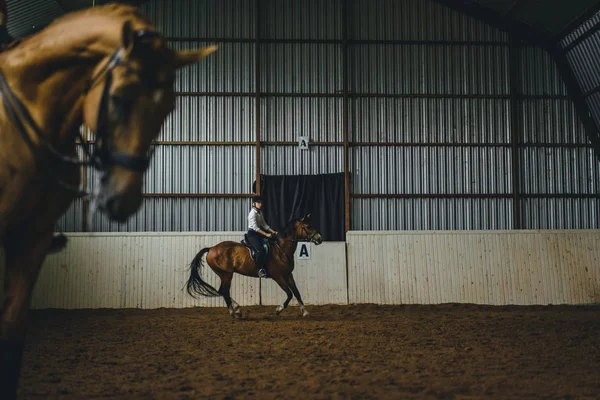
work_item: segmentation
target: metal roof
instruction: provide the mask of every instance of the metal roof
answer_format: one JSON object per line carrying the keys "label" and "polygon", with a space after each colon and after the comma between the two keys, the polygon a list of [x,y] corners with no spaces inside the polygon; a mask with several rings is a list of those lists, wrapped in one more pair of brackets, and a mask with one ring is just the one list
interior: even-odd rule
{"label": "metal roof", "polygon": [[529,41],[548,49],[552,47],[580,25],[600,11],[600,0],[435,0],[437,2],[511,33],[524,40]]}
{"label": "metal roof", "polygon": [[587,15],[597,10],[600,2],[596,0],[487,0],[477,0],[476,3],[495,12],[500,16],[528,25],[542,33],[555,38],[572,29],[572,24],[576,24],[580,17]]}

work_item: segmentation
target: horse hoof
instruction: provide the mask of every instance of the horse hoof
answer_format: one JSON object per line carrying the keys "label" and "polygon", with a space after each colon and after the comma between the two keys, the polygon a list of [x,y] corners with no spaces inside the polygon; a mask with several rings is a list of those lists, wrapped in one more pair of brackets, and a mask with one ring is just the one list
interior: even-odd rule
{"label": "horse hoof", "polygon": [[240,319],[242,318],[242,314],[241,310],[234,310],[236,311],[231,311],[230,314],[233,319]]}
{"label": "horse hoof", "polygon": [[281,306],[278,306],[276,309],[276,315],[278,315],[285,309]]}
{"label": "horse hoof", "polygon": [[310,314],[307,310],[303,310],[302,312],[302,316],[305,317],[310,316]]}

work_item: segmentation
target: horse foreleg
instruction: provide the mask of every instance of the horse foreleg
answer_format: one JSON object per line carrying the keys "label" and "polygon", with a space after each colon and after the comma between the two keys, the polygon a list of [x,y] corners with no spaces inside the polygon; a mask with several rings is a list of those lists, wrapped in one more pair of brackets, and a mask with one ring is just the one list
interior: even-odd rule
{"label": "horse foreleg", "polygon": [[26,329],[26,321],[30,304],[31,295],[42,264],[51,244],[52,234],[48,233],[33,241],[29,239],[25,247],[25,240],[11,240],[5,244],[5,286],[4,303],[0,327],[0,399],[15,399],[17,392],[22,360]]}
{"label": "horse foreleg", "polygon": [[278,285],[284,290],[287,296],[287,299],[281,305],[276,308],[276,314],[278,315],[287,308],[289,304],[293,297],[293,295],[288,283],[288,281],[284,278],[280,276],[276,277],[272,277]]}
{"label": "horse foreleg", "polygon": [[307,311],[301,298],[301,296],[295,282],[292,274],[290,273],[288,280],[289,286],[291,290],[296,298],[299,304],[301,313],[303,317],[309,316],[309,312]]}

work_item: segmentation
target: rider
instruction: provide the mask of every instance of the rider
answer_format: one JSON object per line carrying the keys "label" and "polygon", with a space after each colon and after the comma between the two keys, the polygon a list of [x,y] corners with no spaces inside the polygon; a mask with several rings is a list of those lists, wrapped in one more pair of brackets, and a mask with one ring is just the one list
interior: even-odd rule
{"label": "rider", "polygon": [[264,198],[260,196],[252,196],[252,208],[249,213],[248,218],[248,232],[247,236],[251,246],[257,251],[256,258],[256,264],[259,277],[264,278],[267,276],[266,271],[264,266],[266,253],[266,246],[268,246],[268,238],[278,234],[278,232],[272,229],[265,221],[262,212],[262,205]]}

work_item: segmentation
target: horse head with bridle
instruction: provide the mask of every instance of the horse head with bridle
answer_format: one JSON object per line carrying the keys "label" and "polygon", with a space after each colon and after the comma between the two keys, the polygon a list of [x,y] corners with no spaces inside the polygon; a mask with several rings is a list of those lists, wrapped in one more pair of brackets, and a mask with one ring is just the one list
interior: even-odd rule
{"label": "horse head with bridle", "polygon": [[[143,176],[149,165],[151,143],[158,135],[165,118],[173,110],[175,102],[174,83],[176,70],[201,60],[217,48],[212,46],[197,50],[177,51],[167,48],[167,42],[136,8],[119,3],[68,14],[58,19],[41,31],[8,48],[0,54],[0,211],[0,240],[5,249],[5,297],[0,328],[0,399],[14,398],[20,372],[26,317],[33,288],[43,261],[56,244],[53,240],[53,226],[76,196],[80,195],[80,166],[86,164],[100,171],[101,183],[95,200],[99,207],[110,219],[122,222],[138,210],[142,201]],[[80,134],[83,123],[95,133],[93,148]],[[81,161],[77,155],[77,138],[87,156]]]}
{"label": "horse head with bridle", "polygon": [[[240,243],[232,241],[224,241],[212,247],[204,248],[197,253],[190,265],[190,276],[186,284],[187,292],[196,299],[198,295],[211,297],[223,296],[230,314],[237,319],[242,315],[240,307],[230,296],[231,284],[234,273],[258,278],[255,263],[248,248]],[[281,231],[280,236],[270,243],[270,255],[265,264],[269,276],[283,289],[287,296],[286,300],[275,309],[277,315],[287,308],[294,295],[298,302],[303,316],[309,315],[303,302],[292,273],[294,269],[294,257],[299,241],[311,242],[317,245],[322,243],[321,235],[310,223],[310,213],[301,218],[293,218]],[[201,275],[203,263],[202,258],[206,254],[206,263],[222,279],[218,290],[202,279]]]}

